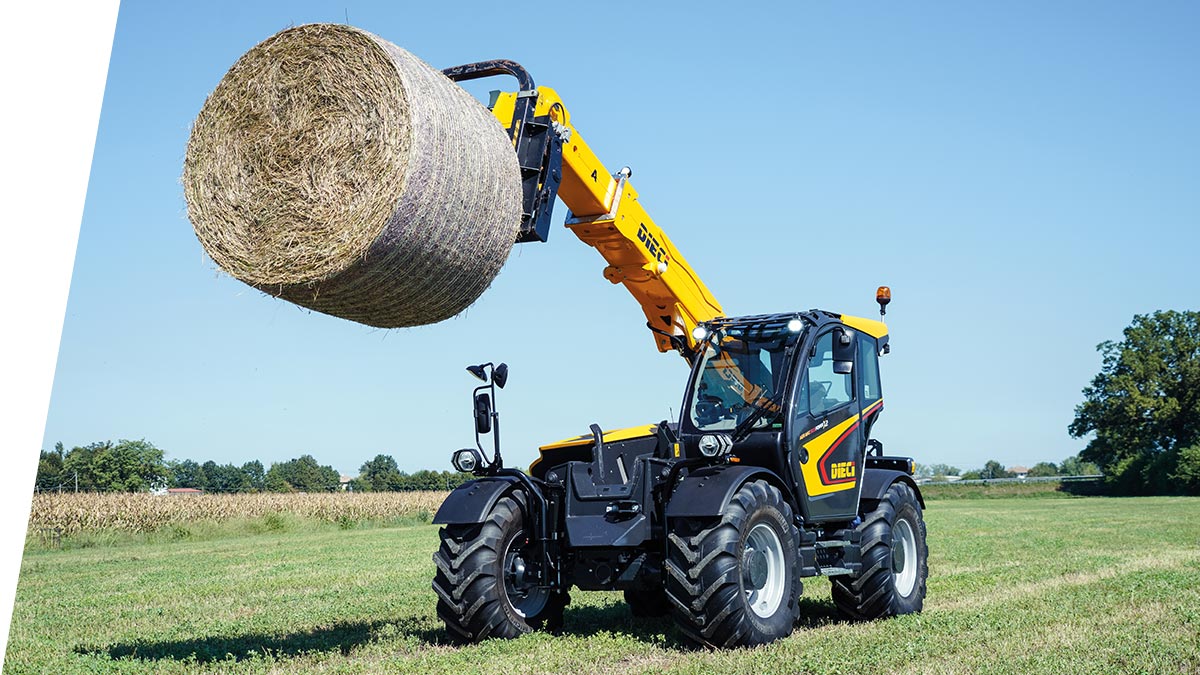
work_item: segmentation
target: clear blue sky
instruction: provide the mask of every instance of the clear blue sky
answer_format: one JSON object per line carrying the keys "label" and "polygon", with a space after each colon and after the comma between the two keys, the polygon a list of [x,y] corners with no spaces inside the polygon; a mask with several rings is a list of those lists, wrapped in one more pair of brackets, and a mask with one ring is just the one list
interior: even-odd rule
{"label": "clear blue sky", "polygon": [[166,3],[126,0],[121,6],[44,442],[79,445],[102,439],[146,438],[177,459],[274,463],[308,453],[350,475],[375,453],[392,453],[403,469],[447,468],[450,451],[472,444],[467,363],[505,360],[513,370],[500,402],[508,459],[526,465],[542,443],[583,432],[592,421],[608,428],[653,422],[677,413],[687,371],[682,358],[657,353],[633,298],[601,277],[602,258],[560,226],[565,210],[559,203],[550,244],[518,246],[492,288],[464,315],[434,326],[385,332],[298,309],[235,282],[207,260],[186,218],[179,178],[191,120],[230,65],[251,46],[288,25],[317,21],[349,22],[394,41],[439,68],[487,58],[514,58],[563,96],[580,131],[612,170],[630,164],[643,202],[732,315],[818,307],[872,317],[875,286],[891,285],[892,353],[882,361],[886,410],[875,432],[890,452],[970,468],[993,457],[1008,465],[1060,460],[1083,447],[1065,433],[1082,390],[1101,365],[1095,344],[1116,338],[1137,312],[1199,308],[1195,258],[1200,238],[1200,6],[1193,3],[707,3],[578,5],[561,3],[518,11],[497,3],[230,2]]}

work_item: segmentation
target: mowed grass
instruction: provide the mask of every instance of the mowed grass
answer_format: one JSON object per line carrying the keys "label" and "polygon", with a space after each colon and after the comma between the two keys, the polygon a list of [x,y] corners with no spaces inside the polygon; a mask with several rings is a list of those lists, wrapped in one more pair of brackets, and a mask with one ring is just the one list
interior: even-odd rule
{"label": "mowed grass", "polygon": [[8,673],[643,673],[1057,673],[1200,673],[1200,498],[1061,499],[1020,499],[930,501],[928,512],[931,575],[925,613],[869,624],[837,621],[825,580],[807,580],[800,623],[790,638],[763,648],[726,651],[687,650],[667,620],[634,620],[617,593],[574,593],[563,636],[540,634],[464,647],[450,646],[435,613],[430,581],[438,528],[428,525],[359,530],[299,529],[200,541],[148,542],[60,551],[29,550],[23,562],[5,667]]}

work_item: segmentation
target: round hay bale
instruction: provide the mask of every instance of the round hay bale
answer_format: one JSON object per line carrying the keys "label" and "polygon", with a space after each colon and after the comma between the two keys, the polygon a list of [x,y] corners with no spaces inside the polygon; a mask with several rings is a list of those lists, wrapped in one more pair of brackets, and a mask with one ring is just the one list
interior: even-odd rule
{"label": "round hay bale", "polygon": [[510,140],[496,118],[462,88],[406,51],[370,33],[340,24],[310,24],[284,30],[251,49],[236,62],[209,96],[193,126],[186,153],[183,182],[189,217],[204,249],[226,272],[257,289],[314,310],[373,326],[388,328],[434,323],[460,313],[482,293],[498,273],[516,239],[522,211],[520,170]]}

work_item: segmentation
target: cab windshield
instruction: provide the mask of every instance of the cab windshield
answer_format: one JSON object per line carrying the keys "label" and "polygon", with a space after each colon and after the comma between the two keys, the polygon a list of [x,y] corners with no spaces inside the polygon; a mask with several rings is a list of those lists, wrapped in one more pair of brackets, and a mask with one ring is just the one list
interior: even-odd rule
{"label": "cab windshield", "polygon": [[754,424],[755,428],[768,426],[778,415],[779,402],[776,394],[786,386],[787,370],[787,349],[800,335],[784,328],[765,332],[761,327],[731,327],[718,330],[706,341],[701,363],[688,398],[690,423],[699,431],[733,430],[759,408],[764,408]]}

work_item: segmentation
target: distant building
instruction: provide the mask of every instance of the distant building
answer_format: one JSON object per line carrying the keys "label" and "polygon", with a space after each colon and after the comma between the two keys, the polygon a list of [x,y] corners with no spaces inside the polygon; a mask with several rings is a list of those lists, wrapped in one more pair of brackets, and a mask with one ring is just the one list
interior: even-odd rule
{"label": "distant building", "polygon": [[1019,479],[1023,479],[1027,478],[1030,469],[1026,467],[1017,465],[1019,466],[1010,466],[1007,470],[1015,475],[1015,477]]}
{"label": "distant building", "polygon": [[345,491],[352,491],[351,483],[355,478],[350,476],[340,475],[339,482],[339,486],[340,490]]}
{"label": "distant building", "polygon": [[165,491],[167,495],[199,495],[204,494],[204,490],[193,488],[169,488]]}

